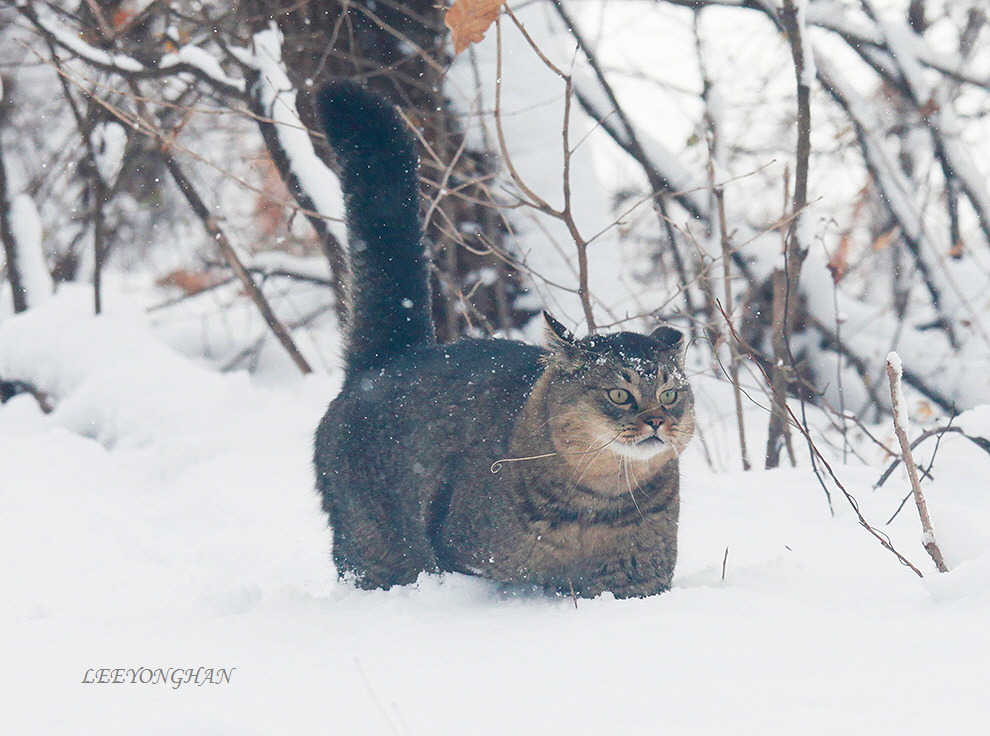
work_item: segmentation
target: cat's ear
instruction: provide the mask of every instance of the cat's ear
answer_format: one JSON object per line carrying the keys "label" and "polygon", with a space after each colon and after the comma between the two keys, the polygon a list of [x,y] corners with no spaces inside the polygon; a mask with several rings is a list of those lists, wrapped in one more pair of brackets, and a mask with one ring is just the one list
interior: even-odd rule
{"label": "cat's ear", "polygon": [[684,333],[677,329],[668,325],[660,325],[648,336],[652,339],[658,342],[665,349],[680,349],[683,345],[684,337]]}
{"label": "cat's ear", "polygon": [[668,325],[660,325],[648,336],[660,344],[664,352],[675,352],[679,362],[683,362],[684,354],[684,333],[677,329]]}
{"label": "cat's ear", "polygon": [[543,314],[545,321],[545,336],[547,346],[551,348],[558,344],[573,345],[575,341],[574,335],[561,323],[548,312],[544,310]]}
{"label": "cat's ear", "polygon": [[548,312],[544,311],[543,315],[545,320],[545,345],[548,352],[547,362],[564,370],[572,370],[580,364],[581,349],[577,346],[575,336]]}

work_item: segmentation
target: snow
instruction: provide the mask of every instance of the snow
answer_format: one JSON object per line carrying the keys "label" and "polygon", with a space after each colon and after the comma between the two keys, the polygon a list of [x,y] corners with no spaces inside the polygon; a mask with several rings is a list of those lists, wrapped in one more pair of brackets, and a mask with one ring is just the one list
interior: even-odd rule
{"label": "snow", "polygon": [[808,12],[809,0],[795,0],[797,31],[801,40],[801,74],[799,82],[801,86],[812,90],[816,76],[815,59],[811,38],[808,32]]}
{"label": "snow", "polygon": [[[704,441],[719,460],[709,466],[697,439],[684,458],[679,562],[672,591],[650,599],[618,601],[507,595],[483,581],[452,574],[388,592],[362,592],[336,581],[329,557],[330,540],[313,486],[309,462],[312,431],[338,385],[339,374],[261,378],[240,372],[220,373],[196,356],[176,353],[130,299],[108,289],[105,315],[90,316],[88,288],[66,284],[50,302],[0,322],[0,377],[29,379],[53,397],[57,409],[45,416],[27,394],[0,406],[0,558],[4,723],[11,733],[66,734],[285,733],[439,734],[570,733],[978,733],[989,714],[985,658],[990,642],[990,510],[980,471],[990,459],[962,438],[945,437],[925,492],[951,573],[936,575],[919,544],[918,522],[905,512],[883,531],[927,575],[919,580],[859,527],[851,511],[837,504],[834,518],[808,468],[741,473],[733,449],[729,386],[704,376],[694,376]],[[868,518],[881,525],[907,492],[897,473],[878,491],[870,490],[887,458],[867,444],[871,464],[835,466]],[[189,683],[83,683],[91,669],[227,669],[229,683]],[[959,417],[973,431],[990,428],[990,406]],[[766,415],[750,405],[748,430],[755,447]]]}
{"label": "snow", "polygon": [[990,405],[984,405],[962,413],[956,419],[954,424],[962,429],[963,432],[972,436],[981,436],[986,437],[990,436]]}
{"label": "snow", "polygon": [[[104,275],[104,314],[93,317],[91,289],[72,283],[19,316],[8,315],[9,291],[0,290],[0,379],[29,381],[52,397],[50,415],[25,393],[0,406],[0,709],[4,731],[36,734],[228,733],[435,734],[619,733],[834,734],[982,733],[990,716],[986,655],[990,648],[990,498],[985,491],[989,454],[958,433],[920,444],[914,455],[933,475],[921,481],[949,573],[935,573],[910,504],[886,524],[910,490],[902,468],[873,490],[892,455],[854,430],[843,438],[826,417],[808,408],[814,440],[868,519],[925,574],[920,579],[866,533],[834,487],[834,517],[796,434],[799,467],[741,473],[732,389],[687,354],[699,412],[697,436],[683,458],[680,554],[672,591],[646,600],[580,600],[508,594],[481,580],[452,574],[388,592],[363,592],[336,581],[310,463],[313,430],[341,382],[339,329],[332,315],[293,335],[322,373],[301,377],[233,284],[149,313],[163,298],[146,272],[124,277],[110,265]],[[814,316],[827,325],[841,321],[842,339],[879,368],[889,350],[904,356],[904,370],[935,377],[968,410],[952,422],[971,437],[990,437],[986,347],[966,333],[960,353],[949,351],[943,333],[900,327],[877,292],[862,300],[834,289],[826,268],[829,252],[816,219],[864,185],[860,174],[817,169],[801,239],[810,248],[801,283]],[[697,86],[691,48],[658,33],[685,21],[687,10],[615,2],[617,14],[596,40],[607,69],[650,72],[662,88],[613,74],[616,89],[651,157],[689,182],[700,178],[706,153],[685,145],[702,113],[670,90]],[[589,248],[596,313],[603,322],[667,303],[656,282],[629,285],[637,254],[618,235],[608,193],[640,182],[605,135],[575,105],[572,109],[573,201],[583,234],[605,233]],[[505,128],[512,158],[527,184],[560,206],[562,86],[506,22],[503,35]],[[745,70],[776,55],[782,71],[792,69],[785,42],[741,11],[711,32],[712,77],[719,82],[720,145],[762,150],[794,73],[771,75],[774,84],[751,90],[748,76],[726,72],[726,63]],[[296,171],[322,214],[340,217],[340,194],[302,131],[274,29],[256,35],[253,53],[233,51],[262,72],[261,94]],[[543,276],[531,299],[580,323],[576,297],[550,282],[574,286],[573,247],[561,223],[513,209],[513,237],[528,264]],[[744,213],[733,229],[757,273],[764,276],[781,250],[778,232],[754,236],[745,226],[780,216],[780,194],[750,171],[781,178],[762,154],[725,162],[727,205]],[[902,225],[938,259],[915,200],[923,194],[904,184],[857,76],[838,63],[823,69],[836,78],[869,132],[875,175],[885,177]],[[453,65],[443,91],[459,97],[472,141],[487,135],[482,111],[492,110],[493,37]],[[990,262],[977,245],[963,262],[938,264],[953,315],[968,304],[978,324],[987,303],[983,279]],[[603,98],[574,56],[573,43],[536,3],[516,11],[540,45],[599,104]],[[327,309],[326,289],[272,275],[263,283],[277,313],[291,324]],[[760,379],[744,362],[745,422],[751,458],[767,441]],[[325,278],[324,259],[261,252],[246,260],[269,275],[283,269]],[[799,1],[810,25],[882,37],[827,3]],[[825,397],[857,411],[867,402],[862,381],[837,364]],[[230,672],[221,683],[130,682],[138,672],[199,672]],[[915,34],[900,33],[897,44],[924,64],[964,68],[959,59],[938,56]],[[99,63],[136,64],[62,35],[58,40]],[[189,46],[162,63],[188,63],[216,75],[206,52]],[[41,276],[41,222],[36,213],[19,218],[38,247],[32,274]],[[258,339],[267,341],[249,374],[234,357]],[[963,140],[951,152],[974,182],[984,161],[966,157]],[[901,407],[914,416],[912,438],[927,427],[915,393]],[[889,420],[867,428],[886,448],[897,448]],[[759,99],[755,117],[740,116],[739,94]],[[938,122],[948,134],[963,122],[945,112]],[[815,34],[815,49],[832,59],[825,37]],[[111,144],[100,168],[117,162]],[[467,66],[472,53],[486,75]]]}
{"label": "snow", "polygon": [[901,359],[896,352],[891,351],[886,358],[891,384],[892,407],[897,425],[905,432],[910,432],[909,416],[907,409],[907,403],[901,385],[903,370]]}
{"label": "snow", "polygon": [[22,193],[13,198],[10,207],[10,220],[12,232],[17,248],[17,263],[28,306],[34,306],[49,299],[53,289],[52,279],[45,260],[43,245],[43,229],[39,214],[34,202],[28,194]]}
{"label": "snow", "polygon": [[123,164],[127,141],[127,134],[123,125],[114,121],[108,121],[97,124],[94,128],[91,136],[93,148],[96,156],[96,164],[103,182],[112,187]]}
{"label": "snow", "polygon": [[900,358],[897,353],[893,351],[887,354],[886,361],[887,363],[894,371],[898,381],[899,381],[902,374],[902,364]]}

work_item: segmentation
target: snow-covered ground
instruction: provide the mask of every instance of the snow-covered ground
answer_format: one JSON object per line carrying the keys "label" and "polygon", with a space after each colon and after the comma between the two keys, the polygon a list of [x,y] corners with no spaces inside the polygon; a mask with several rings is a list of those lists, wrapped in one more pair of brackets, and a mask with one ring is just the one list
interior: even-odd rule
{"label": "snow-covered ground", "polygon": [[[861,529],[845,499],[831,486],[835,516],[808,468],[741,473],[736,459],[727,386],[701,374],[695,380],[709,461],[697,439],[684,461],[680,558],[673,590],[656,598],[627,601],[507,596],[482,581],[454,575],[387,592],[360,592],[335,581],[327,529],[313,487],[309,464],[311,433],[337,385],[332,373],[304,378],[286,372],[225,373],[170,346],[178,343],[118,292],[108,295],[108,315],[89,317],[89,290],[65,285],[50,302],[0,323],[0,376],[29,376],[53,396],[57,408],[46,416],[27,394],[0,406],[0,673],[0,732],[14,734],[796,734],[979,734],[990,719],[990,501],[986,480],[990,457],[958,435],[943,440],[925,493],[951,572],[937,575],[921,546],[918,517],[910,503],[884,532],[926,575],[920,579]],[[870,522],[882,526],[909,489],[900,470],[879,490],[871,490],[887,461],[872,443],[856,447],[866,463],[820,442]],[[102,674],[124,682],[100,684],[100,669],[194,669],[213,668],[219,683],[131,682],[148,674]],[[990,435],[990,409],[983,407],[958,418],[969,433]],[[766,415],[750,406],[750,443],[756,447]]]}
{"label": "snow-covered ground", "polygon": [[[0,734],[403,734],[986,734],[990,719],[990,456],[959,435],[944,435],[924,490],[949,573],[938,575],[921,544],[921,527],[911,501],[885,526],[910,490],[902,468],[873,490],[891,456],[853,430],[845,440],[821,413],[809,413],[815,441],[865,515],[925,576],[920,579],[863,529],[841,491],[826,480],[833,508],[810,467],[805,442],[794,434],[799,468],[741,472],[731,388],[695,361],[700,431],[683,460],[680,556],[671,592],[642,601],[510,595],[483,581],[452,575],[389,592],[362,592],[337,582],[310,466],[312,432],[339,384],[339,334],[322,287],[266,288],[281,316],[318,321],[294,335],[319,371],[302,378],[271,340],[252,361],[237,358],[265,329],[234,285],[164,310],[145,310],[165,297],[147,282],[191,260],[202,239],[197,228],[187,254],[174,239],[153,244],[150,267],[105,273],[104,315],[93,318],[91,289],[70,283],[20,316],[9,315],[10,287],[0,280],[0,378],[28,380],[50,395],[55,411],[44,415],[32,395],[18,395],[0,409]],[[614,76],[615,87],[657,158],[666,145],[697,172],[705,172],[705,147],[691,144],[699,116],[691,18],[681,9],[612,2],[615,12],[582,18]],[[780,216],[780,182],[791,159],[769,160],[765,140],[790,135],[790,117],[766,113],[792,85],[786,45],[767,21],[740,11],[735,24],[707,37],[710,72],[725,103],[725,137],[751,152],[733,159],[729,214],[769,222]],[[646,267],[643,250],[613,223],[654,217],[647,206],[625,215],[611,208],[609,192],[642,188],[642,176],[575,106],[571,169],[578,226],[590,238],[591,284],[602,323],[665,308],[677,296],[633,275]],[[504,125],[512,160],[526,183],[555,206],[561,203],[563,85],[507,23],[503,33]],[[881,314],[832,303],[833,291],[808,290],[844,317],[843,338],[871,357],[907,347],[931,362],[913,369],[954,378],[949,387],[969,405],[990,401],[984,342],[955,354],[929,343],[931,332],[905,331]],[[514,209],[513,242],[538,277],[530,285],[535,299],[579,330],[581,309],[574,294],[551,284],[574,284],[573,249],[560,222]],[[804,275],[830,285],[823,248],[833,213],[850,207],[866,180],[838,165],[815,168],[812,185],[815,241]],[[463,55],[446,82],[473,140],[493,139],[483,111],[494,109],[494,38],[470,52],[486,74],[479,80]],[[549,9],[520,4],[532,37],[591,94],[590,75]],[[986,312],[985,279],[967,278],[963,267],[987,272],[983,251],[951,267],[959,302]],[[766,429],[765,392],[751,374],[745,419],[751,455],[761,458]],[[43,271],[34,214],[18,216],[24,242],[38,243],[22,267],[33,276]],[[983,404],[953,421],[972,435],[990,437],[990,406]],[[816,113],[816,149],[830,146],[832,112]],[[915,438],[932,411],[908,396]],[[292,270],[323,276],[324,263],[298,260]],[[253,265],[278,266],[285,254],[253,254]],[[875,426],[872,434],[894,449],[892,427]],[[248,202],[242,192],[220,207],[230,213]],[[936,446],[931,439],[916,454],[927,465]]]}

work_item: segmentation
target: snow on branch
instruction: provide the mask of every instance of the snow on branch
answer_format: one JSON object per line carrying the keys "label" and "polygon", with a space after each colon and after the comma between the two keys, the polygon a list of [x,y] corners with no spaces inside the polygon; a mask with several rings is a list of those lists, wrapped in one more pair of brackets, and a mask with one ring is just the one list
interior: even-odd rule
{"label": "snow on branch", "polygon": [[21,193],[11,200],[9,212],[10,224],[16,250],[17,267],[28,308],[33,307],[51,298],[53,291],[53,281],[44,255],[42,222],[35,203],[27,193]]}
{"label": "snow on branch", "polygon": [[65,27],[43,8],[39,10],[33,4],[23,3],[18,6],[19,10],[54,43],[98,68],[125,73],[142,73],[147,71],[147,66],[130,56],[97,48],[83,41],[78,34]]}
{"label": "snow on branch", "polygon": [[297,91],[288,77],[281,54],[282,35],[273,22],[269,27],[253,34],[253,52],[231,50],[235,57],[250,71],[247,88],[248,104],[256,119],[274,164],[319,237],[332,273],[339,278],[334,278],[334,293],[340,311],[347,300],[344,290],[347,261],[342,243],[346,242],[346,232],[343,226],[343,196],[336,176],[316,153],[309,131],[302,122],[297,107]]}
{"label": "snow on branch", "polygon": [[232,96],[241,96],[244,91],[244,81],[231,77],[224,72],[216,57],[201,47],[190,45],[186,45],[173,52],[164,55],[159,62],[157,68],[163,72],[169,71],[190,72],[199,78],[207,82],[216,89]]}
{"label": "snow on branch", "polygon": [[336,177],[316,153],[308,130],[301,121],[297,108],[297,92],[286,72],[281,54],[281,33],[273,23],[270,27],[253,34],[253,52],[234,52],[240,60],[257,74],[248,87],[248,93],[259,115],[271,124],[279,149],[285,156],[289,172],[296,179],[298,192],[312,202],[312,209],[323,218],[340,222],[343,210],[342,197]]}
{"label": "snow on branch", "polygon": [[[833,32],[839,36],[852,48],[861,53],[881,53],[889,57],[884,35],[880,28],[867,26],[850,19],[847,8],[831,0],[808,3],[808,24]],[[990,76],[968,71],[962,59],[935,51],[923,38],[914,33],[902,34],[901,51],[910,55],[922,65],[957,81],[990,90]]]}
{"label": "snow on branch", "polygon": [[816,59],[819,80],[832,98],[844,109],[855,129],[864,161],[873,178],[875,185],[882,194],[881,199],[896,223],[924,281],[934,307],[947,324],[952,323],[943,312],[943,285],[938,281],[937,270],[929,261],[927,241],[919,214],[911,199],[912,186],[886,151],[877,131],[883,129],[872,110],[825,56],[819,54]]}
{"label": "snow on branch", "polygon": [[178,51],[165,54],[157,64],[146,64],[131,56],[120,52],[104,50],[87,43],[46,10],[29,3],[18,4],[19,11],[52,43],[64,49],[94,67],[106,72],[118,74],[136,79],[168,76],[183,73],[188,73],[205,82],[217,92],[226,96],[238,98],[244,95],[244,81],[227,76],[218,62],[207,50],[193,46],[182,47]]}
{"label": "snow on branch", "polygon": [[942,97],[937,86],[930,83],[924,76],[911,39],[917,36],[904,23],[896,23],[875,12],[868,0],[862,0],[864,7],[877,25],[884,39],[887,51],[903,83],[902,89],[918,110],[921,118],[930,131],[936,157],[943,162],[943,170],[948,180],[956,179],[977,215],[981,230],[990,246],[990,198],[985,183],[985,178],[976,171],[969,156],[959,143],[954,117],[950,107]]}

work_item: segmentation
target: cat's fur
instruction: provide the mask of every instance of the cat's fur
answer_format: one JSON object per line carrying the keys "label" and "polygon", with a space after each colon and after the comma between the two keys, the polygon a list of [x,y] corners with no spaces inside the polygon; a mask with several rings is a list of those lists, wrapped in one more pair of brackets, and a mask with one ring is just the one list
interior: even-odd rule
{"label": "cat's fur", "polygon": [[505,583],[530,585],[587,597],[609,590],[619,597],[652,595],[669,588],[675,561],[679,494],[678,457],[693,433],[693,398],[682,367],[682,333],[664,325],[648,336],[628,332],[575,338],[548,315],[546,348],[505,340],[466,340],[450,345],[436,345],[429,314],[430,296],[416,186],[417,162],[411,138],[393,107],[355,85],[343,83],[322,90],[316,105],[339,163],[349,219],[352,301],[345,352],[345,382],[316,431],[315,472],[333,534],[333,556],[340,574],[369,589],[414,582],[422,572],[461,571]]}

